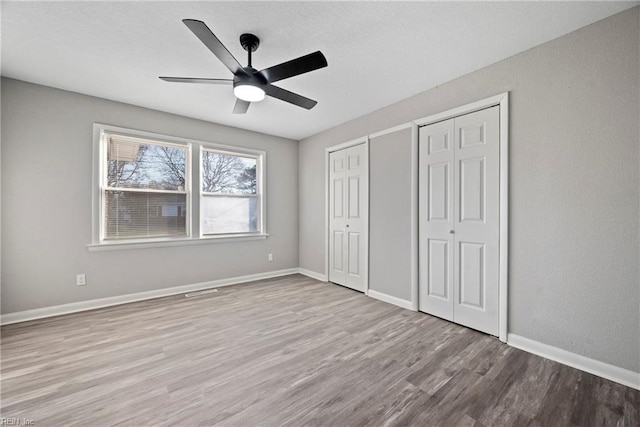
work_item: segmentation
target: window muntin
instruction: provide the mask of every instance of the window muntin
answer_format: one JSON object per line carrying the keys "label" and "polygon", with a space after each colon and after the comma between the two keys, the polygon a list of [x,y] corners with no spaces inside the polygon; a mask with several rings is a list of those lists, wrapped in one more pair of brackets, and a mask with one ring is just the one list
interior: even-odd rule
{"label": "window muntin", "polygon": [[261,213],[262,206],[261,181],[261,156],[242,153],[203,148],[201,152],[200,168],[201,172],[201,235],[238,234],[260,233],[262,228]]}
{"label": "window muntin", "polygon": [[189,175],[190,144],[174,144],[112,133],[103,132],[101,140],[103,145],[102,210],[102,225],[101,236],[103,241],[139,239],[188,237]]}

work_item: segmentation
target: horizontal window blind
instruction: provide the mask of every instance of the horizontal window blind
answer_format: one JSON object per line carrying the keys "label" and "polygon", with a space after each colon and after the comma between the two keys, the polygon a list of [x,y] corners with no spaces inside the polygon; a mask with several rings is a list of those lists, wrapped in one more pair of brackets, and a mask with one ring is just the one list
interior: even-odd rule
{"label": "horizontal window blind", "polygon": [[163,142],[116,134],[104,134],[106,161],[103,179],[103,211],[104,217],[103,240],[111,240],[187,236],[187,182],[188,146]]}

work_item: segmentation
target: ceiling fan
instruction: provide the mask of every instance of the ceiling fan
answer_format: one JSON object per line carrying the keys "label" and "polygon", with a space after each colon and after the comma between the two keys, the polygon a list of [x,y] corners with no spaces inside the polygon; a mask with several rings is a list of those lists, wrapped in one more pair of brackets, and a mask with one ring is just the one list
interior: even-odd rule
{"label": "ceiling fan", "polygon": [[234,114],[242,114],[246,113],[251,102],[259,102],[267,95],[306,109],[312,109],[318,102],[271,84],[278,81],[322,68],[327,66],[327,61],[323,54],[319,51],[258,71],[252,65],[252,53],[256,51],[260,41],[258,37],[252,34],[245,33],[240,36],[240,44],[248,53],[248,65],[244,67],[239,63],[207,26],[203,21],[184,18],[183,22],[205,45],[234,75],[233,79],[195,78],[175,77],[158,77],[165,81],[187,83],[222,84],[233,85],[234,94],[237,98],[233,111]]}

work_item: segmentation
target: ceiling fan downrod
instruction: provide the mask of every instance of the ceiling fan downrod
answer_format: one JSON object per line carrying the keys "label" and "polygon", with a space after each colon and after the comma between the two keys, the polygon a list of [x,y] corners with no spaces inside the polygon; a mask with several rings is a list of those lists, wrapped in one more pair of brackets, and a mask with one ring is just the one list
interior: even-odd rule
{"label": "ceiling fan downrod", "polygon": [[248,67],[252,67],[252,52],[254,52],[258,49],[260,41],[258,37],[249,33],[245,33],[240,36],[240,41],[241,45],[248,53]]}

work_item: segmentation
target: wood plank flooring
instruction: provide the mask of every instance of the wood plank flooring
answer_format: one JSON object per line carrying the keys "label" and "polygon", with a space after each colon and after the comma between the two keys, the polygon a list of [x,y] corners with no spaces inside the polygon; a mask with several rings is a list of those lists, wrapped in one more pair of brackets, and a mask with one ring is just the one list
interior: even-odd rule
{"label": "wood plank flooring", "polygon": [[2,327],[1,405],[2,417],[32,420],[36,426],[109,426],[113,425],[154,426],[361,426],[404,425],[423,426],[564,426],[640,426],[640,392],[504,345],[496,339],[425,314],[408,311],[335,285],[323,283],[297,275],[222,288],[197,297],[174,296]]}

